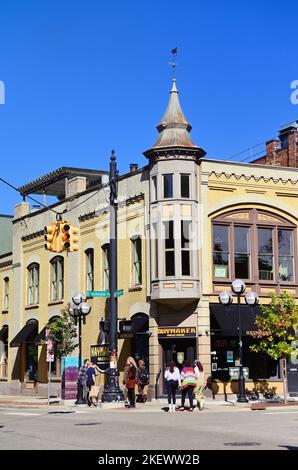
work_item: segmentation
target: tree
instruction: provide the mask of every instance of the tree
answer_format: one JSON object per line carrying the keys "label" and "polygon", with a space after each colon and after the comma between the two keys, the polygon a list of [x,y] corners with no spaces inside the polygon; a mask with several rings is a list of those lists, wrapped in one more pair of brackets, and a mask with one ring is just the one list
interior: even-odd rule
{"label": "tree", "polygon": [[[269,305],[261,305],[260,313],[256,316],[255,323],[258,329],[254,332],[250,334],[259,341],[251,346],[250,350],[257,353],[262,352],[266,354],[274,360],[287,360],[291,355],[293,351],[292,343],[295,339],[295,330],[298,324],[298,306],[295,305],[295,298],[290,295],[287,291],[283,291],[279,297],[274,294],[270,295],[271,300]],[[284,374],[284,397],[285,403],[287,398],[287,381],[286,374]]]}
{"label": "tree", "polygon": [[74,320],[70,316],[66,310],[62,310],[62,317],[57,318],[56,320],[46,325],[46,327],[49,328],[49,337],[53,340],[55,347],[55,352],[58,358],[70,355],[78,345],[73,341],[77,336],[77,334]]}

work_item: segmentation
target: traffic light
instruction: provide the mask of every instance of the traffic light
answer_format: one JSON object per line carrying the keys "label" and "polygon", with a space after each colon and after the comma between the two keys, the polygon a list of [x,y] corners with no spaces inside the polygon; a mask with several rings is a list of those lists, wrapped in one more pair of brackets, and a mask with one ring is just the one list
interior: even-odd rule
{"label": "traffic light", "polygon": [[70,246],[69,251],[78,251],[79,248],[78,243],[78,237],[79,229],[80,228],[71,226],[70,229]]}
{"label": "traffic light", "polygon": [[46,250],[50,251],[55,252],[57,248],[57,227],[56,223],[52,223],[51,225],[45,226],[44,231],[44,238],[46,241],[45,245],[44,245]]}
{"label": "traffic light", "polygon": [[60,222],[60,235],[61,251],[78,251],[78,237],[77,235],[79,231],[79,228],[71,226],[69,223],[65,222]]}

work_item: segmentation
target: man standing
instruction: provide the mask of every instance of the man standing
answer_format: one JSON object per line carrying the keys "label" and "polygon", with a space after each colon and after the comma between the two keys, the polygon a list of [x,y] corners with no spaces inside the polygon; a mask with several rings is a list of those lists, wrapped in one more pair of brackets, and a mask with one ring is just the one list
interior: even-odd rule
{"label": "man standing", "polygon": [[79,392],[79,396],[83,398],[84,403],[86,403],[87,391],[87,386],[86,381],[87,383],[87,377],[86,373],[89,366],[89,359],[85,359],[83,364],[79,370],[78,381]]}

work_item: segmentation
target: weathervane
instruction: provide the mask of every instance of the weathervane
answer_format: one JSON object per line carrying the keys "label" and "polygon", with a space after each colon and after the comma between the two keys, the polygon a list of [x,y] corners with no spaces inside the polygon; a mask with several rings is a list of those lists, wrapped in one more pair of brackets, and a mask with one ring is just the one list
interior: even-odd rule
{"label": "weathervane", "polygon": [[176,61],[176,60],[178,49],[176,46],[175,48],[171,50],[171,52],[173,55],[172,61],[171,61],[168,63],[172,66],[173,72],[173,81],[175,78],[175,70],[177,65],[178,65]]}

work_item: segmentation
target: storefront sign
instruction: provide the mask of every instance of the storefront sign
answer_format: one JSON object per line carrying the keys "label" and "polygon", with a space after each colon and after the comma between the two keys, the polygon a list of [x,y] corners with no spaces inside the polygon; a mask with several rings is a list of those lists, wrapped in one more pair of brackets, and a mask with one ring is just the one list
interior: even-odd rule
{"label": "storefront sign", "polygon": [[101,345],[95,344],[97,345],[90,345],[90,358],[91,362],[96,363],[97,366],[100,371],[104,372],[109,368],[110,364],[110,357],[109,348],[108,344],[99,344]]}
{"label": "storefront sign", "polygon": [[158,336],[161,338],[185,337],[196,337],[196,327],[161,327],[159,328],[158,329]]}
{"label": "storefront sign", "polygon": [[[229,367],[229,374],[231,379],[238,380],[239,378],[239,367]],[[245,379],[248,379],[249,375],[249,368],[247,367],[243,367],[243,372]]]}

